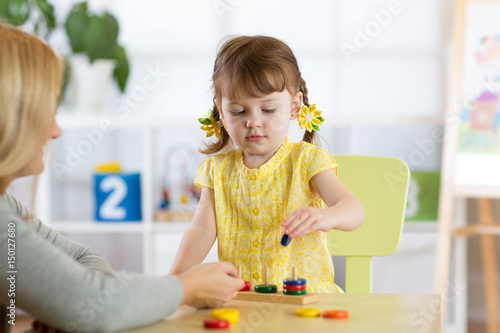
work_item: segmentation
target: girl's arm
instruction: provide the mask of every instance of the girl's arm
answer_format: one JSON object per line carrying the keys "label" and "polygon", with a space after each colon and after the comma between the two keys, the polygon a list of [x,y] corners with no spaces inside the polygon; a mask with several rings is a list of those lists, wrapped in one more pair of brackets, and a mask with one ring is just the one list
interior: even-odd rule
{"label": "girl's arm", "polygon": [[301,208],[295,211],[282,222],[282,226],[285,228],[284,233],[293,238],[299,237],[312,232],[320,230],[325,232],[334,229],[345,231],[351,231],[357,229],[363,224],[365,217],[364,210],[361,204],[354,196],[340,181],[335,174],[334,169],[328,169],[318,173],[312,177],[309,183],[310,188],[313,193],[320,196],[329,207],[325,209],[307,206]]}
{"label": "girl's arm", "polygon": [[217,236],[216,231],[215,198],[213,189],[207,187],[203,187],[199,203],[190,226],[183,237],[173,264],[169,274],[179,274],[184,272],[203,261],[215,242]]}

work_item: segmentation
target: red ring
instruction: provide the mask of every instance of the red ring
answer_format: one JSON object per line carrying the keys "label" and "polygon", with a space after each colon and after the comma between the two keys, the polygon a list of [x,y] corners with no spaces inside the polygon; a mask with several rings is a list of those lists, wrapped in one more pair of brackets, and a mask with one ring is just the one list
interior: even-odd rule
{"label": "red ring", "polygon": [[238,291],[241,291],[239,292],[245,291],[249,291],[251,288],[251,283],[248,281],[244,281],[244,287]]}
{"label": "red ring", "polygon": [[204,321],[204,327],[207,328],[228,328],[230,323],[228,322],[230,321],[219,319],[208,319]]}
{"label": "red ring", "polygon": [[284,284],[283,287],[284,290],[294,291],[305,290],[306,288],[306,284],[300,285],[288,285]]}

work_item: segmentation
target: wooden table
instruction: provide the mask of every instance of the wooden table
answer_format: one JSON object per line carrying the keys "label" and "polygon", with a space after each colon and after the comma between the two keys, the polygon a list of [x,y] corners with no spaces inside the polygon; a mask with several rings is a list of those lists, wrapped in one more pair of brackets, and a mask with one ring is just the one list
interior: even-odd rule
{"label": "wooden table", "polygon": [[[412,332],[425,333],[441,333],[441,327],[440,296],[436,295],[409,294],[405,295],[395,294],[321,294],[319,303],[302,306],[277,303],[242,301],[233,300],[223,307],[238,309],[241,316],[238,323],[225,330],[204,329],[203,320],[210,318],[212,310],[198,310],[188,307],[181,307],[172,315],[159,323],[126,332],[132,333],[201,332],[231,332],[246,333],[262,332],[281,333],[308,332],[319,333],[323,332],[392,333],[408,333]],[[331,309],[349,310],[350,318],[346,319],[307,318],[294,316],[295,310],[300,307],[317,308],[322,310]]]}

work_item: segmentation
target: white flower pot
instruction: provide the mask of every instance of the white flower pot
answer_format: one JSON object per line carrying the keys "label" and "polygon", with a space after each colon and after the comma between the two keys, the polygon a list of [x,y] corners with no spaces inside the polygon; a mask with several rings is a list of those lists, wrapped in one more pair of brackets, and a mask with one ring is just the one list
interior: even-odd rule
{"label": "white flower pot", "polygon": [[100,112],[104,107],[110,83],[112,79],[113,71],[116,65],[115,60],[96,60],[91,64],[86,56],[77,55],[70,58],[71,71],[66,98],[68,108],[81,110],[82,109]]}

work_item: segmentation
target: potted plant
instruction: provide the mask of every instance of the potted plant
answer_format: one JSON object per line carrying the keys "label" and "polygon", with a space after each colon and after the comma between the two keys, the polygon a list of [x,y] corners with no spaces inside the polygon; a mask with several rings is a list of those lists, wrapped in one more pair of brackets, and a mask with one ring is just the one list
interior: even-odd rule
{"label": "potted plant", "polygon": [[0,0],[0,23],[23,27],[28,32],[47,40],[50,34],[56,28],[56,23],[54,11],[54,7],[46,0]]}
{"label": "potted plant", "polygon": [[65,30],[69,40],[73,54],[70,61],[72,69],[71,74],[71,87],[68,96],[71,104],[78,107],[88,107],[98,109],[102,107],[107,85],[110,79],[114,78],[120,90],[124,92],[129,74],[129,64],[124,47],[118,44],[119,24],[115,17],[107,11],[101,15],[90,13],[88,9],[88,3],[84,1],[74,5],[65,22]]}

